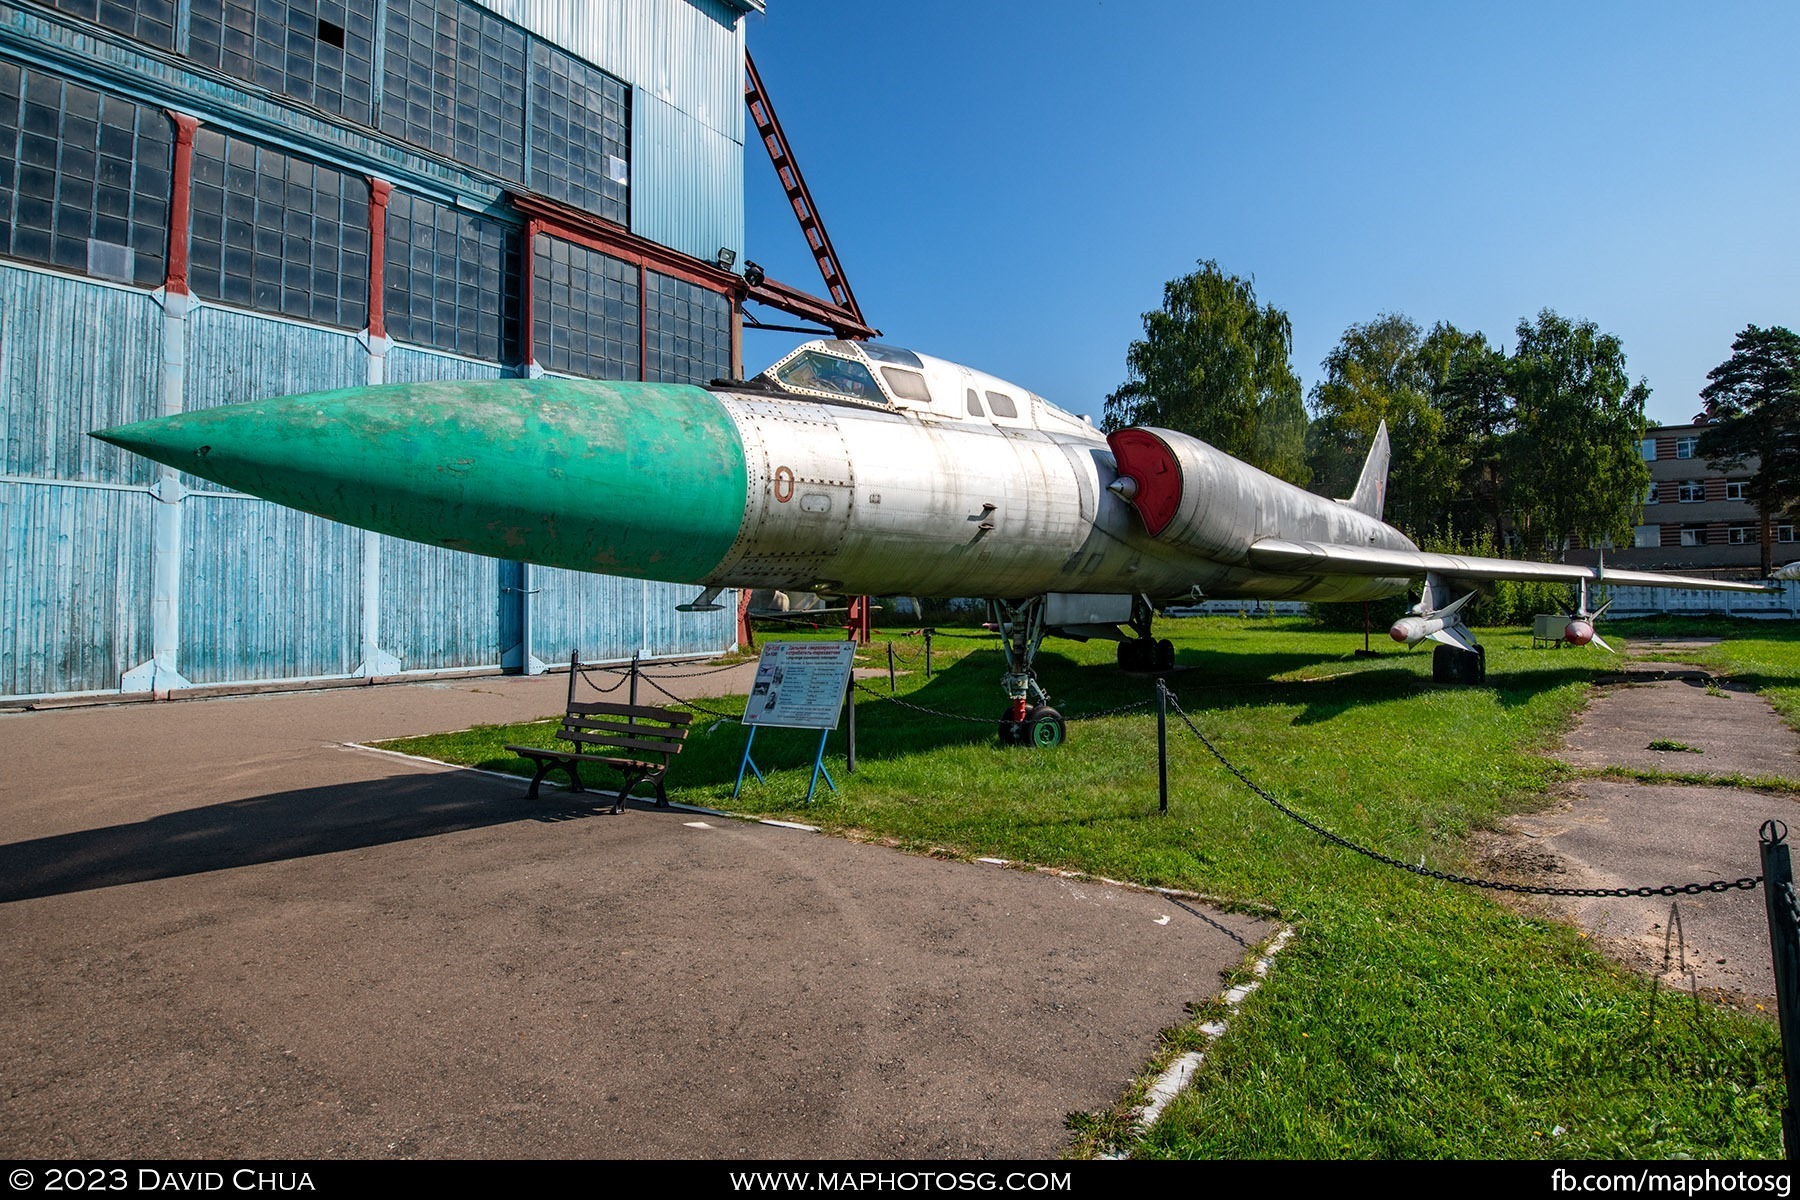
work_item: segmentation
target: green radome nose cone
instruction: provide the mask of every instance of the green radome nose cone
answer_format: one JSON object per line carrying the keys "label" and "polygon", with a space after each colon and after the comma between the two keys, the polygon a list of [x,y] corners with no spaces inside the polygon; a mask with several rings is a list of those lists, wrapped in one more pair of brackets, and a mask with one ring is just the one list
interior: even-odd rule
{"label": "green radome nose cone", "polygon": [[552,566],[676,582],[697,582],[722,560],[737,536],[747,500],[743,445],[727,413],[702,389],[680,385],[539,379],[447,382],[356,388],[195,411],[98,431],[93,436],[206,479],[280,504],[392,536],[485,555]]}

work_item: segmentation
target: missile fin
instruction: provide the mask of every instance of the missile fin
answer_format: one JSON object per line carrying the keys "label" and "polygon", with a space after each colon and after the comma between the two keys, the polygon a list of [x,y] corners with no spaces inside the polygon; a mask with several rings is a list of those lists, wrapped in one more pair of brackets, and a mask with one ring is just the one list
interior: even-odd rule
{"label": "missile fin", "polygon": [[1443,628],[1428,635],[1430,639],[1472,653],[1477,653],[1477,647],[1467,634],[1464,627],[1459,622]]}

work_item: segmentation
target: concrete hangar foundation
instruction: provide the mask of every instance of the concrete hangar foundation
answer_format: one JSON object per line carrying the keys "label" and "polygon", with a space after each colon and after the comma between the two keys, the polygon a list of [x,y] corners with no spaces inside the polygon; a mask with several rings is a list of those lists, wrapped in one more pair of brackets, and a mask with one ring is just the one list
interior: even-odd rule
{"label": "concrete hangar foundation", "polygon": [[291,512],[138,459],[84,436],[88,430],[176,411],[368,383],[544,374],[696,383],[735,373],[743,237],[744,19],[762,0],[377,0],[373,5],[331,0],[0,0],[0,698],[169,691],[195,686],[493,667],[531,671],[578,648],[585,660],[719,651],[734,641],[734,612],[677,614],[692,589],[525,566],[399,542]]}

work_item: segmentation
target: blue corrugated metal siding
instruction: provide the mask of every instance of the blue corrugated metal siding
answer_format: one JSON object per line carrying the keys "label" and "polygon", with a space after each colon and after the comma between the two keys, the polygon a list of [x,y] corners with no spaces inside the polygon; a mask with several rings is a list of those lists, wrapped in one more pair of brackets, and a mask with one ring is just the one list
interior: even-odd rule
{"label": "blue corrugated metal siding", "polygon": [[743,140],[743,25],[736,13],[718,3],[683,0],[638,0],[634,3],[594,3],[590,0],[475,0],[483,6],[634,86],[636,94],[656,97],[741,144]]}
{"label": "blue corrugated metal siding", "polygon": [[632,113],[633,180],[631,218],[632,232],[706,261],[713,261],[720,247],[732,249],[741,263],[744,257],[743,144],[700,123],[658,99],[636,96]]}
{"label": "blue corrugated metal siding", "polygon": [[[405,672],[498,666],[500,662],[500,562],[445,549],[383,538],[380,551],[381,581],[380,643],[383,650],[398,657]],[[454,379],[492,379],[504,374],[500,366],[397,345],[386,354],[386,380],[392,384]]]}
{"label": "blue corrugated metal siding", "polygon": [[196,684],[248,680],[290,679],[351,674],[357,665],[362,605],[362,532],[261,501],[229,495],[192,495],[185,500],[186,540],[182,574],[182,614],[178,664],[183,675]]}
{"label": "blue corrugated metal siding", "polygon": [[147,485],[154,480],[153,463],[88,437],[88,431],[155,416],[161,356],[161,308],[150,295],[29,270],[0,266],[0,474]]}
{"label": "blue corrugated metal siding", "polygon": [[694,586],[630,580],[548,568],[532,568],[530,578],[533,605],[531,623],[532,652],[545,662],[565,662],[571,649],[578,649],[584,661],[627,659],[637,650],[648,656],[668,656],[718,652],[730,646],[735,638],[735,610],[729,606],[722,612],[685,614],[674,611],[676,605],[693,599],[699,589]]}
{"label": "blue corrugated metal siding", "polygon": [[150,656],[149,590],[152,498],[143,491],[30,483],[0,483],[0,634],[0,695],[22,695],[103,690],[116,687],[121,673]]}
{"label": "blue corrugated metal siding", "polygon": [[726,591],[717,601],[724,607],[718,612],[683,613],[676,610],[676,605],[693,599],[696,589],[691,585],[676,585],[647,582],[642,584],[644,595],[642,642],[646,654],[663,656],[722,650],[732,645],[736,634],[736,591]]}
{"label": "blue corrugated metal siding", "polygon": [[496,667],[500,665],[500,563],[496,560],[383,537],[380,550],[381,583],[380,647],[399,658],[403,671],[424,671],[457,668]]}
{"label": "blue corrugated metal siding", "polygon": [[362,385],[368,382],[367,352],[355,334],[281,320],[226,308],[199,306],[189,319],[186,409],[194,410],[273,397]]}
{"label": "blue corrugated metal siding", "polygon": [[[280,396],[364,385],[368,382],[368,355],[355,335],[222,308],[200,306],[188,316],[186,409],[195,410]],[[221,491],[216,484],[183,473],[182,486],[201,491]]]}
{"label": "blue corrugated metal siding", "polygon": [[390,383],[410,383],[443,380],[470,380],[499,378],[507,374],[499,365],[469,360],[425,350],[394,346],[386,354],[386,380]]}

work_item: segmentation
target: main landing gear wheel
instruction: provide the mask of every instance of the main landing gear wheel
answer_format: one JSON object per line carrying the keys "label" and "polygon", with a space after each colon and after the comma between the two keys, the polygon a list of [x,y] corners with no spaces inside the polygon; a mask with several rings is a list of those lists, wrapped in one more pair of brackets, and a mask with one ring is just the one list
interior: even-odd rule
{"label": "main landing gear wheel", "polygon": [[1143,673],[1173,669],[1175,659],[1173,643],[1166,639],[1156,641],[1146,638],[1131,638],[1118,643],[1117,658],[1120,668],[1127,671]]}
{"label": "main landing gear wheel", "polygon": [[1451,645],[1439,645],[1434,648],[1433,659],[1433,678],[1436,683],[1471,686],[1485,683],[1485,648],[1478,646],[1473,653]]}

